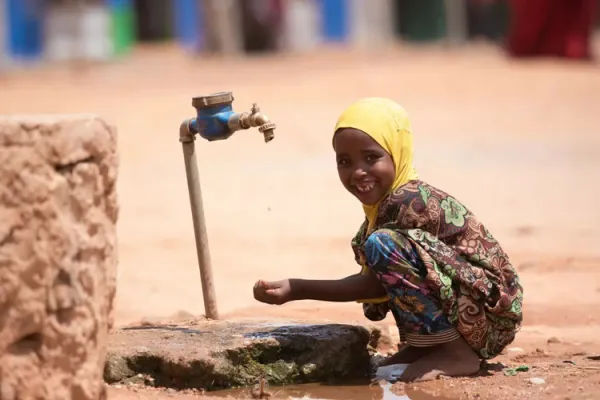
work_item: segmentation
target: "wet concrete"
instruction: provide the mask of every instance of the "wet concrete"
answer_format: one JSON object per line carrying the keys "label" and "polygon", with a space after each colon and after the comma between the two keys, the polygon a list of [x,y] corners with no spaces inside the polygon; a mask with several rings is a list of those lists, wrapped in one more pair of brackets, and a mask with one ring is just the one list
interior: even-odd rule
{"label": "wet concrete", "polygon": [[368,374],[370,357],[368,346],[373,337],[379,337],[379,332],[360,326],[337,324],[310,324],[291,321],[276,322],[252,321],[212,321],[197,323],[136,326],[121,329],[111,334],[104,377],[108,383],[127,382],[179,389],[192,388],[210,390],[254,385],[262,376],[271,384],[276,385],[317,382],[340,382],[363,377]]}

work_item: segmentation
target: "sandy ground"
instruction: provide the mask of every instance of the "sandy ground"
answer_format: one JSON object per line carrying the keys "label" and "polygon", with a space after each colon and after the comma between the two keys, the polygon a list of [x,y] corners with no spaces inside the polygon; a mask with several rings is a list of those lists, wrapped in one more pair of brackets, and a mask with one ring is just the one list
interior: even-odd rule
{"label": "sandy ground", "polygon": [[[411,113],[416,140],[416,164],[423,179],[457,196],[484,221],[508,252],[521,275],[525,290],[525,325],[515,344],[528,352],[546,344],[550,337],[600,353],[600,211],[596,203],[600,189],[600,66],[547,60],[520,62],[507,59],[496,49],[480,45],[452,51],[434,47],[413,48],[405,46],[376,53],[362,53],[336,49],[317,53],[237,60],[193,59],[173,47],[141,49],[131,58],[85,70],[50,68],[0,76],[0,113],[98,113],[119,127],[120,172],[119,271],[116,323],[122,325],[149,318],[165,318],[181,312],[197,315],[204,313],[178,128],[180,121],[194,115],[190,97],[225,90],[234,91],[236,110],[248,110],[254,101],[277,123],[276,139],[266,146],[257,130],[241,132],[224,142],[197,142],[197,147],[219,309],[223,317],[309,317],[343,321],[363,321],[360,306],[353,304],[323,304],[304,302],[276,308],[255,303],[250,289],[257,278],[276,279],[287,277],[337,278],[357,271],[348,242],[362,220],[361,207],[338,183],[330,141],[335,118],[346,105],[363,96],[388,96],[403,104]],[[139,394],[112,389],[115,398],[139,398]],[[600,397],[600,377],[596,376],[595,387]]]}

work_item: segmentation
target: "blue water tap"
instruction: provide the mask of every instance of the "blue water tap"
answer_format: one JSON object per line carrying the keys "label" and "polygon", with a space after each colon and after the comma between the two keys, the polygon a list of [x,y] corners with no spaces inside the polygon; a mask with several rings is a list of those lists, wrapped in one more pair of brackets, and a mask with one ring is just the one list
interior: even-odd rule
{"label": "blue water tap", "polygon": [[198,97],[194,97],[192,101],[192,105],[197,111],[197,118],[189,120],[188,126],[191,133],[198,133],[200,137],[210,141],[223,140],[228,138],[238,130],[247,129],[251,127],[258,127],[259,131],[264,135],[265,142],[268,142],[274,138],[274,131],[276,126],[266,115],[261,113],[258,105],[254,104],[251,112],[235,113],[232,108],[233,96],[231,92],[224,92]]}

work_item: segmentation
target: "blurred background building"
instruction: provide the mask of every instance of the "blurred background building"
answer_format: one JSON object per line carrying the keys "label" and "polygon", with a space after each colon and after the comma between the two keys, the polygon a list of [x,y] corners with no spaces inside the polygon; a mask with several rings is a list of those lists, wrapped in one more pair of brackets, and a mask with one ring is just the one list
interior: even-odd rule
{"label": "blurred background building", "polygon": [[598,26],[598,0],[0,0],[0,61],[3,68],[23,65],[74,60],[106,60],[126,56],[138,43],[168,41],[175,41],[192,54],[216,53],[231,54],[286,51],[308,51],[326,43],[371,48],[397,40],[421,43],[444,41],[457,44],[472,40],[486,39],[507,46],[511,55],[551,55],[578,58],[591,58],[585,42]]}

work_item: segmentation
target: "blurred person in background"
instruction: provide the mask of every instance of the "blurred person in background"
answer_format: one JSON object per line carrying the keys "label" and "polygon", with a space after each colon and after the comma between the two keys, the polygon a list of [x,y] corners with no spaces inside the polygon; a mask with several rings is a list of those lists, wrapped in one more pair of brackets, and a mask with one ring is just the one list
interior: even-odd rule
{"label": "blurred person in background", "polygon": [[467,15],[468,33],[471,38],[481,38],[493,41],[503,40],[506,34],[508,15],[508,0],[467,0],[466,4],[467,8]]}
{"label": "blurred person in background", "polygon": [[242,24],[242,30],[244,38],[244,50],[247,52],[265,52],[278,50],[279,44],[279,39],[281,35],[283,19],[283,0],[241,0],[241,8],[243,17]]}
{"label": "blurred person in background", "polygon": [[556,56],[572,59],[589,60],[593,58],[591,47],[591,41],[596,14],[596,0],[510,0],[511,12],[511,22],[507,44],[508,52],[515,57],[538,56]]}

